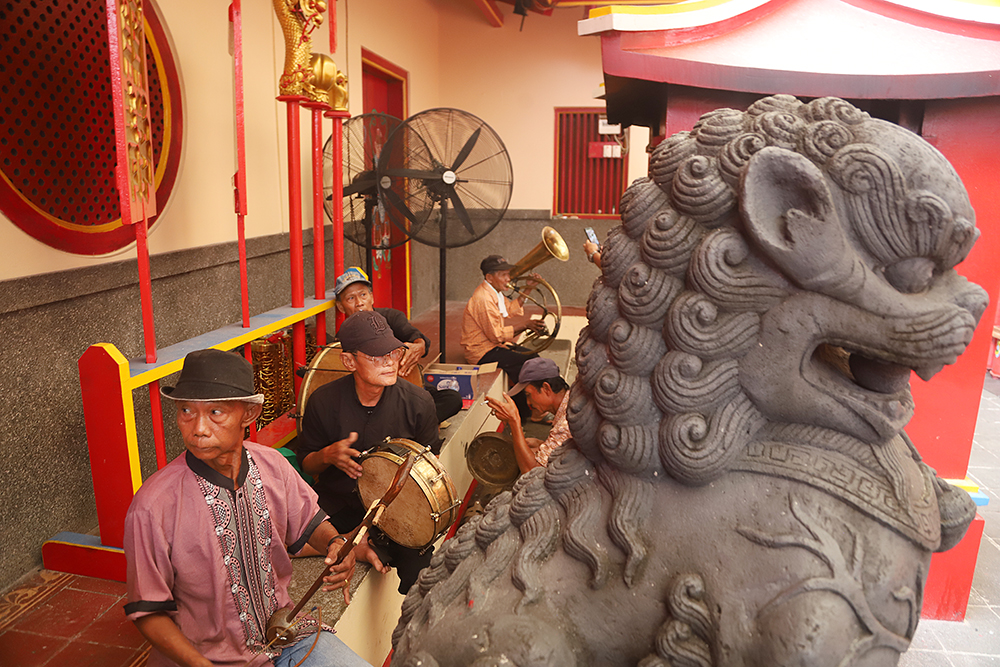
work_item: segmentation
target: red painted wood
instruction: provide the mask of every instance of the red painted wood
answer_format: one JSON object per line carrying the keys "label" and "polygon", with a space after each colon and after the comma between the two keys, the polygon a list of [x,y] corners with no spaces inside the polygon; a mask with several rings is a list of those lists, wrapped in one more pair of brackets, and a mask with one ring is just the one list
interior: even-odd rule
{"label": "red painted wood", "polygon": [[472,496],[478,485],[478,480],[473,479],[469,486],[459,509],[456,519],[447,532],[444,540],[451,539],[456,533],[464,518],[465,513],[471,501]]}
{"label": "red painted wood", "polygon": [[337,48],[337,8],[336,4],[337,0],[333,0],[328,5],[329,38],[330,48],[330,53],[335,53]]}
{"label": "red painted wood", "polygon": [[264,446],[275,447],[279,447],[286,442],[290,435],[295,434],[297,427],[296,419],[291,413],[287,413],[280,416],[259,430],[255,436],[251,436],[250,440]]}
{"label": "red painted wood", "polygon": [[[408,71],[368,50],[362,48],[362,73],[363,107],[366,112],[381,112],[403,120],[407,117],[407,101]],[[409,315],[410,297],[410,288],[409,252],[408,243],[403,243],[390,250],[381,250],[374,253],[371,275],[375,304],[380,307],[393,307]],[[391,242],[395,244],[404,240],[404,234],[392,224],[389,230]]]}
{"label": "red painted wood", "polygon": [[490,25],[497,28],[503,27],[504,23],[504,18],[494,0],[475,0],[477,5]]}
{"label": "red painted wood", "polygon": [[939,620],[958,621],[964,620],[968,603],[976,564],[984,528],[984,520],[978,513],[962,541],[950,551],[933,554],[924,593],[924,598],[921,613],[922,617]]}
{"label": "red painted wood", "polygon": [[43,568],[50,570],[122,582],[126,582],[126,561],[123,549],[111,549],[82,544],[74,544],[49,540],[43,543],[42,548]]}
{"label": "red painted wood", "polygon": [[618,144],[607,136],[598,133],[598,124],[604,110],[589,108],[556,108],[556,155],[554,205],[553,214],[558,215],[571,215],[589,218],[618,218],[618,203],[627,184],[626,160],[619,158],[604,158],[601,146]]}
{"label": "red painted wood", "polygon": [[[247,213],[244,97],[243,76],[242,23],[241,0],[233,0],[229,8],[229,19],[232,24],[234,60],[234,80],[237,169],[233,179],[235,191],[235,206],[237,217],[238,247],[240,273],[242,325],[249,328],[249,302],[247,261],[244,217]],[[250,355],[248,346],[246,354]]]}
{"label": "red painted wood", "polygon": [[[289,202],[289,233],[290,255],[291,297],[292,307],[302,307],[304,303],[304,284],[302,232],[301,176],[300,155],[300,107],[305,98],[290,96],[281,96],[277,99],[286,103],[287,147]],[[292,328],[293,352],[293,368],[297,369],[305,366],[306,355],[305,322],[295,322]],[[297,373],[293,373],[295,394],[298,395],[302,380]]]}
{"label": "red painted wood", "polygon": [[98,343],[88,348],[78,360],[84,416],[97,513],[102,544],[121,548],[123,541],[124,519],[134,493],[131,459],[135,454],[134,408],[131,399],[131,392],[122,386],[122,374],[127,372],[127,361],[113,347]]}
{"label": "red painted wood", "polygon": [[142,317],[145,357],[147,363],[156,363],[156,351],[155,328],[153,317],[151,290],[151,277],[149,265],[149,257],[147,239],[147,220],[143,217],[138,224],[134,225],[136,241],[140,299]]}
{"label": "red painted wood", "polygon": [[[325,223],[325,216],[323,196],[323,147],[322,124],[324,112],[330,109],[328,105],[307,104],[311,112],[312,126],[311,160],[312,174],[313,234],[314,296],[317,300],[325,298],[325,241],[324,237]],[[326,343],[326,311],[316,315],[316,338],[318,346]]]}
{"label": "red painted wood", "polygon": [[[1000,165],[995,158],[1000,152],[1000,96],[974,99],[929,101],[926,105],[923,126],[923,136],[947,157],[963,180],[976,214],[976,223],[982,233],[968,258],[957,267],[958,272],[987,289],[992,303],[996,304],[1000,283],[1000,202]],[[988,309],[977,328],[971,344],[955,365],[945,368],[927,384],[913,375],[911,382],[917,410],[906,430],[927,463],[945,478],[964,478],[967,470],[984,379],[984,362],[992,343],[991,309]]]}
{"label": "red painted wood", "polygon": [[[605,74],[675,84],[768,94],[780,92],[806,97],[833,96],[860,99],[946,99],[999,94],[1000,90],[999,62],[995,56],[995,43],[1000,41],[1000,26],[936,17],[929,13],[905,9],[880,0],[800,0],[775,2],[764,8],[770,10],[755,20],[731,22],[729,31],[713,36],[710,25],[705,35],[681,31],[634,31],[624,32],[611,30],[601,33],[602,65]],[[805,54],[792,65],[775,50],[774,43],[783,43],[785,52]],[[856,48],[846,50],[835,47],[847,34]],[[934,39],[934,48],[926,48],[928,39]],[[672,44],[671,32],[680,41]]]}
{"label": "red painted wood", "polygon": [[[333,171],[332,180],[333,189],[331,195],[336,203],[343,199],[343,162],[342,158],[343,144],[343,121],[349,117],[349,113],[333,111],[326,114],[333,118],[332,143],[332,153],[334,157],[332,164]],[[339,276],[345,268],[343,217],[343,206],[336,205],[332,207],[334,212],[332,233],[334,256],[334,275]],[[336,314],[336,325],[338,329],[344,318],[343,314],[338,310]]]}
{"label": "red painted wood", "polygon": [[[156,363],[157,357],[155,330],[151,291],[151,280],[147,239],[147,220],[144,216],[134,227],[136,234],[136,242],[141,306],[145,353],[145,362]],[[164,433],[158,380],[148,385],[151,409],[151,417],[157,463],[157,467],[161,468],[166,465],[165,433]]]}
{"label": "red painted wood", "polygon": [[112,104],[114,116],[114,132],[116,139],[116,150],[117,164],[115,170],[116,187],[118,192],[122,223],[126,225],[136,222],[134,215],[137,211],[133,211],[128,193],[128,182],[127,171],[124,167],[128,164],[127,145],[122,85],[121,61],[122,57],[120,37],[118,25],[118,0],[106,0],[106,17],[108,30],[109,56],[112,94]]}
{"label": "red painted wood", "polygon": [[155,381],[147,385],[150,397],[151,411],[151,419],[154,438],[154,447],[157,465],[157,469],[163,468],[167,463],[165,444],[165,436],[163,424],[162,406],[159,381]]}

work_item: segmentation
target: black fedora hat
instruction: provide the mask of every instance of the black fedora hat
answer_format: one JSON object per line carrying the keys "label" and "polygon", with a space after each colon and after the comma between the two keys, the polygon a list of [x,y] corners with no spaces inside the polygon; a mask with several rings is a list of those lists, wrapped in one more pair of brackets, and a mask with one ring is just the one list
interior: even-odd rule
{"label": "black fedora hat", "polygon": [[174,400],[195,401],[217,401],[240,400],[255,403],[263,403],[263,395],[256,393],[254,385],[254,375],[252,365],[238,354],[216,349],[205,349],[192,352],[185,356],[181,373],[175,386],[161,388],[161,395]]}

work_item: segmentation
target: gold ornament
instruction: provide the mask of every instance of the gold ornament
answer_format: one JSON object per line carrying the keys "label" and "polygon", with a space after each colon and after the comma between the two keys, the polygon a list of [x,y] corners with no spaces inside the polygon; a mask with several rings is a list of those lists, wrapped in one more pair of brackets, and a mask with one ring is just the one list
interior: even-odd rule
{"label": "gold ornament", "polygon": [[334,109],[343,111],[347,111],[347,78],[345,73],[338,68],[332,58],[327,54],[312,53],[310,61],[310,67],[311,75],[305,91],[307,97],[316,102],[328,105]]}
{"label": "gold ornament", "polygon": [[279,91],[281,96],[292,96],[309,97],[312,52],[311,35],[323,22],[327,4],[325,0],[271,0],[284,36],[286,48],[285,54],[284,71],[279,81]]}

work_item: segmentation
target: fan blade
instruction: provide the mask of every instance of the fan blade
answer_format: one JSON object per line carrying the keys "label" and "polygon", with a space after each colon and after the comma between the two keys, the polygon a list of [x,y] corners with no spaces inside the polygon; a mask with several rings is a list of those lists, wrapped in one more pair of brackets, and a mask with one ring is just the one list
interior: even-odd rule
{"label": "fan blade", "polygon": [[441,180],[442,173],[435,171],[401,168],[387,168],[382,172],[382,175],[391,177],[412,178],[427,180]]}
{"label": "fan blade", "polygon": [[478,127],[470,136],[455,159],[451,167],[451,171],[458,171],[458,170],[471,152],[479,137],[481,132],[482,127]]}
{"label": "fan blade", "polygon": [[369,179],[357,179],[347,186],[343,188],[343,196],[346,197],[367,191],[371,191],[365,194],[375,194],[377,183],[376,179],[373,177]]}
{"label": "fan blade", "polygon": [[387,200],[409,220],[415,226],[419,224],[413,213],[399,195],[391,189],[383,189],[381,192],[385,195]]}
{"label": "fan blade", "polygon": [[459,218],[463,225],[472,237],[476,236],[470,217],[455,188],[451,186],[449,196],[459,217]]}

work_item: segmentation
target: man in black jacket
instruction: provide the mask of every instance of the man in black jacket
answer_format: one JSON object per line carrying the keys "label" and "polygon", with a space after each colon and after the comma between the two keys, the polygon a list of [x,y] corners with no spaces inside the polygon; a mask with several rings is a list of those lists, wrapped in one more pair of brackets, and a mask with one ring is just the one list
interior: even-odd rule
{"label": "man in black jacket", "polygon": [[[298,440],[298,459],[302,469],[315,478],[320,507],[328,514],[334,526],[347,533],[361,522],[366,511],[357,492],[357,481],[363,473],[362,465],[356,460],[363,452],[376,447],[387,438],[404,438],[428,447],[437,455],[441,446],[434,404],[426,391],[406,381],[398,382],[398,366],[404,354],[404,343],[394,336],[385,318],[379,313],[361,310],[345,320],[337,334],[342,346],[341,361],[352,374],[316,388],[307,403]],[[422,553],[396,543],[374,528],[369,542],[381,561],[371,563],[381,570],[385,564],[396,567],[401,581],[399,592],[406,592],[429,561],[432,549]]]}

